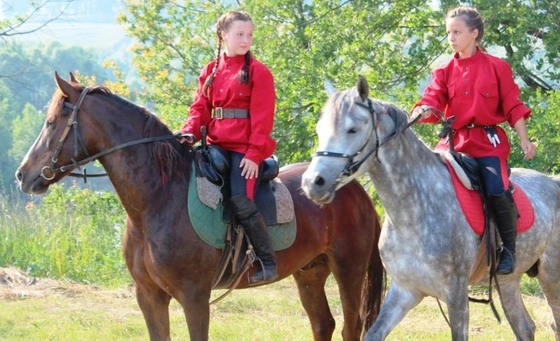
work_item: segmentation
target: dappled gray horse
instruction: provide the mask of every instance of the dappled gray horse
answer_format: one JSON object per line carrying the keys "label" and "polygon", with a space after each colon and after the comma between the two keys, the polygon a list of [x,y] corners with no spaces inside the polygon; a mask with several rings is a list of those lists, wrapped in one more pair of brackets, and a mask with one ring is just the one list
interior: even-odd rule
{"label": "dappled gray horse", "polygon": [[[357,87],[339,92],[327,87],[330,96],[317,126],[319,149],[302,179],[302,187],[307,196],[320,203],[329,203],[335,191],[360,174],[368,173],[387,213],[379,242],[382,259],[391,278],[391,284],[377,320],[367,333],[366,340],[383,340],[411,309],[420,303],[424,297],[431,296],[443,301],[447,304],[453,340],[468,340],[469,309],[468,286],[471,270],[474,266],[481,238],[470,227],[456,197],[449,172],[439,156],[427,147],[409,128],[407,113],[392,104],[368,99],[368,83],[361,76]],[[560,319],[560,184],[558,180],[529,169],[513,168],[510,179],[523,190],[533,205],[535,218],[532,228],[517,237],[518,260],[513,274],[498,277],[504,312],[518,340],[534,340],[535,325],[524,306],[520,292],[520,282],[524,273],[530,270],[537,278],[552,310],[557,341],[559,337],[556,328]],[[488,284],[487,275],[475,284]]]}

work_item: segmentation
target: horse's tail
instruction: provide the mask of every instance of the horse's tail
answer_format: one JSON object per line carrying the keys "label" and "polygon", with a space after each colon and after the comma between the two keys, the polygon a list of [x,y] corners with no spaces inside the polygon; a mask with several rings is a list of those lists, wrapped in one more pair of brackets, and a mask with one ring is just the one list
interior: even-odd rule
{"label": "horse's tail", "polygon": [[375,238],[375,244],[372,248],[365,280],[362,287],[361,298],[360,316],[362,321],[362,338],[375,321],[378,315],[385,295],[386,287],[386,274],[380,255],[377,243],[379,239],[381,227],[377,213],[374,220],[375,222],[374,230]]}

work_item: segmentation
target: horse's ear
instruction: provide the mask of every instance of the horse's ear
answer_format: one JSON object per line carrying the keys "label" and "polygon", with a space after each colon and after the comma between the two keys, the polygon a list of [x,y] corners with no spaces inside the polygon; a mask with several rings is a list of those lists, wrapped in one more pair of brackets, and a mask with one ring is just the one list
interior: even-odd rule
{"label": "horse's ear", "polygon": [[368,99],[369,93],[369,86],[367,81],[363,76],[359,75],[358,78],[358,82],[357,86],[358,92],[362,100],[362,101],[366,101]]}
{"label": "horse's ear", "polygon": [[72,72],[69,72],[70,80],[70,81],[75,83],[79,83]]}
{"label": "horse's ear", "polygon": [[71,84],[70,83],[60,77],[56,71],[54,73],[55,84],[56,82],[57,86],[62,92],[65,96],[69,97],[70,94],[76,90],[71,86]]}
{"label": "horse's ear", "polygon": [[328,95],[330,95],[337,91],[336,90],[333,85],[329,79],[325,78],[324,81],[324,83],[325,89]]}

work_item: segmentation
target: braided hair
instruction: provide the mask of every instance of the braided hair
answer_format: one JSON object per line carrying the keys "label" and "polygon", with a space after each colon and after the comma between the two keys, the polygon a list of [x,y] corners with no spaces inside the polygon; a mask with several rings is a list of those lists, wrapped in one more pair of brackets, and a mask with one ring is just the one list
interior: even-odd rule
{"label": "braided hair", "polygon": [[478,31],[478,35],[476,38],[476,42],[479,47],[482,51],[485,51],[481,44],[482,39],[484,35],[484,24],[483,19],[481,15],[475,8],[463,6],[460,6],[451,10],[447,14],[446,19],[461,17],[464,22],[471,32],[475,29],[479,30]]}
{"label": "braided hair", "polygon": [[[239,11],[230,11],[221,16],[216,23],[216,32],[218,40],[215,57],[215,64],[210,75],[206,80],[203,86],[202,92],[204,96],[208,96],[208,89],[212,83],[219,65],[220,56],[222,48],[222,32],[226,32],[230,29],[231,25],[234,21],[247,21],[252,22],[251,17],[247,13]],[[251,53],[249,50],[245,55],[245,63],[238,75],[238,79],[241,84],[247,84],[249,81],[249,68],[251,57]]]}

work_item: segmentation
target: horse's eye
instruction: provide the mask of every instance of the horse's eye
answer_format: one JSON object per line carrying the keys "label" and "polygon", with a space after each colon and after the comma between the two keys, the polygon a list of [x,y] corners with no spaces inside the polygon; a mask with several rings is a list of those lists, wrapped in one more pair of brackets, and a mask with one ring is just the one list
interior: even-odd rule
{"label": "horse's eye", "polygon": [[356,128],[352,128],[348,130],[348,134],[353,134],[357,133],[357,129]]}

